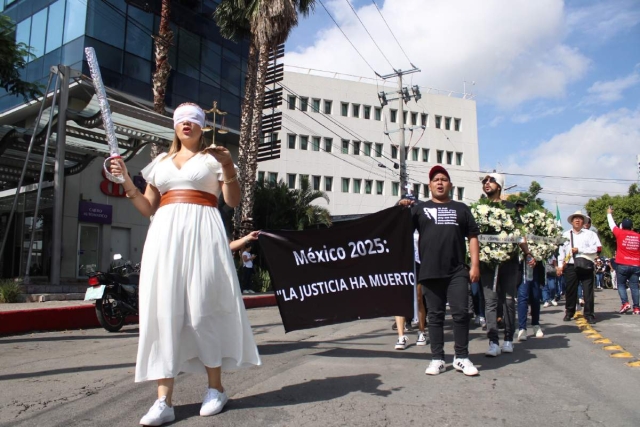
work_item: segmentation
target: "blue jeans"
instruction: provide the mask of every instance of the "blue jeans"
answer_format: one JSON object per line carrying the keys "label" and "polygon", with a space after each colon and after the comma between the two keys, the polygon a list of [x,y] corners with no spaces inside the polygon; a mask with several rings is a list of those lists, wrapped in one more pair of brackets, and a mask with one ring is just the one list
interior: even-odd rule
{"label": "blue jeans", "polygon": [[518,286],[518,300],[517,305],[519,329],[523,329],[526,330],[527,320],[528,305],[531,304],[532,321],[531,322],[532,326],[539,325],[540,311],[540,286],[535,280],[533,281],[525,281]]}
{"label": "blue jeans", "polygon": [[[544,302],[550,302],[556,298],[556,287],[557,277],[553,276],[546,276],[547,281],[545,285],[542,290],[542,298]],[[558,293],[559,296],[559,290]]]}
{"label": "blue jeans", "polygon": [[628,303],[627,290],[626,282],[629,281],[629,287],[631,290],[631,294],[634,308],[639,307],[639,285],[640,267],[618,264],[616,271],[617,273],[618,292],[622,303]]}
{"label": "blue jeans", "polygon": [[583,296],[584,294],[583,289],[582,282],[579,282],[577,293],[579,299],[584,299]]}
{"label": "blue jeans", "polygon": [[556,295],[558,300],[561,296],[565,294],[566,290],[566,284],[564,276],[561,276],[556,278],[557,291]]}
{"label": "blue jeans", "polygon": [[604,273],[596,273],[596,286],[599,288],[601,288],[603,283],[603,279]]}
{"label": "blue jeans", "polygon": [[479,282],[475,282],[471,284],[471,290],[473,302],[474,310],[475,314],[479,317],[485,317],[485,303],[483,290]]}

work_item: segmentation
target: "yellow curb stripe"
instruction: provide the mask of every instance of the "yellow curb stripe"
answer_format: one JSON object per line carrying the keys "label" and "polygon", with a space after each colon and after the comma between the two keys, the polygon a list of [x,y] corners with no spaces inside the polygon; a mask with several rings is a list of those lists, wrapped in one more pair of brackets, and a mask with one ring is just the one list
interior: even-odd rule
{"label": "yellow curb stripe", "polygon": [[589,335],[585,336],[590,339],[600,339],[604,338],[601,334],[597,333]]}
{"label": "yellow curb stripe", "polygon": [[627,366],[632,367],[640,367],[640,360],[635,360],[637,361],[627,362],[626,364]]}
{"label": "yellow curb stripe", "polygon": [[594,344],[610,344],[613,342],[609,339],[605,338],[601,338],[593,341]]}
{"label": "yellow curb stripe", "polygon": [[625,351],[622,352],[610,354],[610,357],[615,358],[631,358],[635,357],[630,353]]}
{"label": "yellow curb stripe", "polygon": [[624,351],[624,349],[619,345],[609,345],[604,347],[603,346],[603,350],[612,351]]}

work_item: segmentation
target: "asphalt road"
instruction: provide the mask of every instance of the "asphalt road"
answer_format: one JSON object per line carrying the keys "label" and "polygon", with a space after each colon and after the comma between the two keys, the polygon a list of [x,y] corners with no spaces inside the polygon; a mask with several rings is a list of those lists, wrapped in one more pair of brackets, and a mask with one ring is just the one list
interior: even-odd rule
{"label": "asphalt road", "polygon": [[[177,419],[174,426],[488,426],[631,426],[640,424],[640,405],[638,391],[640,369],[626,366],[627,359],[615,359],[581,332],[575,322],[562,322],[562,307],[543,308],[542,324],[547,336],[517,344],[513,354],[492,358],[484,357],[487,341],[482,330],[474,327],[471,334],[471,358],[481,371],[479,377],[466,377],[449,367],[445,373],[434,377],[423,374],[430,358],[429,347],[415,347],[415,334],[410,334],[410,346],[404,351],[393,350],[396,337],[390,327],[391,319],[375,319],[284,334],[276,307],[250,310],[249,315],[263,360],[263,366],[227,373],[222,377],[231,399],[224,411],[215,417],[203,418],[198,415],[206,381],[204,377],[187,374],[179,376],[174,394]],[[155,400],[155,383],[134,384],[133,375],[138,328],[131,326],[114,335],[100,329],[24,335],[0,338],[0,426],[134,426]],[[636,359],[640,355],[640,316],[613,314],[620,303],[614,290],[597,293],[598,331],[633,354]],[[451,325],[447,323],[447,363],[452,358]]]}

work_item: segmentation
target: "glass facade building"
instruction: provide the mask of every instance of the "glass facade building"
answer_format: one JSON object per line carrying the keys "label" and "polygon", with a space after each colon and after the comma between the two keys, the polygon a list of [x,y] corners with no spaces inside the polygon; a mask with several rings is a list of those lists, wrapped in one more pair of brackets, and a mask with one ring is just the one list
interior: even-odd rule
{"label": "glass facade building", "polygon": [[[95,49],[105,85],[111,88],[147,101],[153,102],[152,75],[155,68],[152,36],[158,33],[161,0],[0,0],[0,10],[16,23],[16,40],[31,46],[33,55],[23,73],[23,79],[46,84],[50,67],[59,64],[66,64],[88,76],[89,70],[84,57],[84,47],[90,46]],[[243,95],[248,46],[246,42],[235,43],[222,38],[211,16],[217,4],[216,0],[179,0],[172,2],[171,18],[174,41],[170,53],[171,75],[167,84],[166,107],[173,108],[183,102],[196,102],[204,108],[210,108],[213,100],[217,100],[219,108],[228,112],[225,125],[239,131],[240,106]],[[10,96],[0,89],[0,112],[23,103],[22,97]]]}

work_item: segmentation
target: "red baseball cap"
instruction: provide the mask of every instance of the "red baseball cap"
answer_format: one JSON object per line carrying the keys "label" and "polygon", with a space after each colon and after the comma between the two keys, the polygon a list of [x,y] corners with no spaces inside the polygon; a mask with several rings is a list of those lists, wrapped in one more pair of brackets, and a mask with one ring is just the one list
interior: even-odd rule
{"label": "red baseball cap", "polygon": [[446,175],[449,180],[451,179],[449,174],[447,170],[443,167],[439,165],[435,165],[437,166],[433,166],[429,173],[429,180],[431,181],[436,174],[441,173],[445,175]]}

